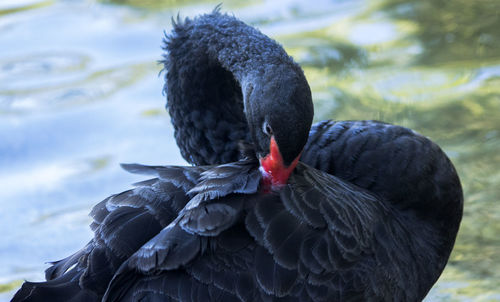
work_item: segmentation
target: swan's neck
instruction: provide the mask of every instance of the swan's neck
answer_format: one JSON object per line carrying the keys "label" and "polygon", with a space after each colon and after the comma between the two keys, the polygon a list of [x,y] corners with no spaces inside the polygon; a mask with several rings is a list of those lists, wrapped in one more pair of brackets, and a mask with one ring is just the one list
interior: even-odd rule
{"label": "swan's neck", "polygon": [[175,136],[184,158],[190,163],[199,165],[224,163],[239,160],[238,142],[241,140],[250,141],[249,128],[244,112],[247,95],[258,82],[273,80],[266,78],[266,73],[275,66],[282,66],[286,63],[295,64],[279,45],[255,29],[232,17],[214,12],[214,13],[175,24],[172,35],[167,37],[165,49],[167,53],[165,57],[167,105],[175,131]]}

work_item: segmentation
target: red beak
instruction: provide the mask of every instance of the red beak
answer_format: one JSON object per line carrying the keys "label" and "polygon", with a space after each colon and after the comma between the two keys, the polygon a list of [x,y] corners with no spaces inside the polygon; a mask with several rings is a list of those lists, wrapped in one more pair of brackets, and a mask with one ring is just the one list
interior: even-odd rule
{"label": "red beak", "polygon": [[264,185],[269,185],[273,188],[278,188],[286,184],[289,177],[292,172],[296,166],[300,157],[300,153],[287,168],[285,165],[283,159],[273,135],[270,141],[270,153],[266,156],[264,158],[260,158],[260,169],[263,175],[263,181]]}

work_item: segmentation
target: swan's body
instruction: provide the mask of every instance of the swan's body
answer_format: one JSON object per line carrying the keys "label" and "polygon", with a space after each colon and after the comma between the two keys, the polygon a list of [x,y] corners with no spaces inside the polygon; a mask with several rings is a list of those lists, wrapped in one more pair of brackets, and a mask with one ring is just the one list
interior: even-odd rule
{"label": "swan's body", "polygon": [[[462,214],[462,193],[458,176],[445,154],[430,140],[408,129],[373,121],[353,122],[321,122],[314,125],[308,136],[312,115],[309,88],[300,69],[278,44],[234,18],[215,12],[198,18],[177,23],[171,36],[167,38],[165,63],[168,107],[176,132],[176,139],[185,159],[198,166],[187,167],[127,165],[129,171],[154,175],[153,179],[137,184],[134,189],[107,198],[92,209],[94,237],[87,246],[74,255],[54,264],[46,273],[47,283],[25,283],[13,301],[275,301],[418,301],[424,298],[443,270],[453,246]],[[237,146],[241,140],[253,145],[242,154]],[[276,174],[285,169],[294,171],[276,181]],[[272,155],[274,151],[281,156],[279,164]],[[264,187],[268,176],[272,187]]]}

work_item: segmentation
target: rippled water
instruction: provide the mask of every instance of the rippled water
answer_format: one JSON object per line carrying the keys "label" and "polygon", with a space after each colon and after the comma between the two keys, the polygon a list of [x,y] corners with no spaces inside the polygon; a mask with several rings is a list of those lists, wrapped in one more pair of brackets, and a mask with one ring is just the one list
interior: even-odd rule
{"label": "rippled water", "polygon": [[[91,236],[87,214],[92,205],[109,195],[129,188],[129,184],[144,177],[126,174],[117,164],[121,162],[139,162],[147,164],[183,164],[173,138],[168,115],[164,112],[160,68],[162,30],[170,30],[170,18],[180,12],[182,16],[191,16],[211,10],[219,2],[186,0],[141,1],[137,0],[105,1],[24,1],[2,0],[0,4],[0,206],[0,300],[8,300],[23,279],[42,280],[46,261],[56,260],[79,249]],[[445,272],[426,301],[500,301],[500,40],[500,2],[496,0],[469,1],[465,0],[439,1],[432,0],[342,1],[248,1],[224,1],[223,8],[281,42],[303,67],[313,91],[317,119],[377,119],[410,127],[430,137],[441,145],[456,165],[463,183],[466,200],[464,217],[456,246]]]}

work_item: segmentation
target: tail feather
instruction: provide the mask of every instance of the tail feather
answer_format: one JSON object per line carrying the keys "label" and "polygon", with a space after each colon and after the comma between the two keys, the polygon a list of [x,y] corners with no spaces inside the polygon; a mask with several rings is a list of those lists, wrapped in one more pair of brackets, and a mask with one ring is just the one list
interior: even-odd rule
{"label": "tail feather", "polygon": [[100,300],[97,295],[87,290],[83,290],[79,285],[80,276],[83,272],[74,269],[62,275],[46,282],[25,282],[22,286],[20,290],[16,293],[11,302],[35,302],[39,301],[42,302],[46,301],[59,302],[91,302]]}
{"label": "tail feather", "polygon": [[45,277],[47,281],[55,279],[61,276],[73,266],[77,264],[81,256],[89,252],[91,241],[87,246],[75,253],[63,259],[56,261],[50,263],[53,265],[45,270]]}

